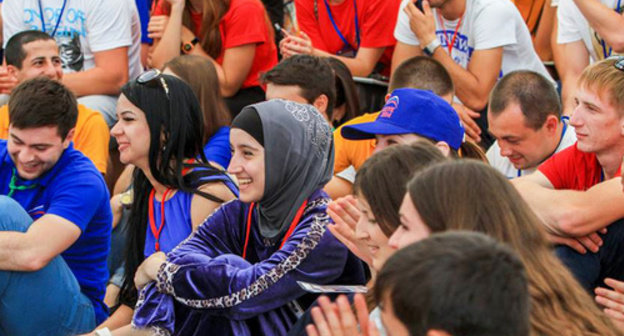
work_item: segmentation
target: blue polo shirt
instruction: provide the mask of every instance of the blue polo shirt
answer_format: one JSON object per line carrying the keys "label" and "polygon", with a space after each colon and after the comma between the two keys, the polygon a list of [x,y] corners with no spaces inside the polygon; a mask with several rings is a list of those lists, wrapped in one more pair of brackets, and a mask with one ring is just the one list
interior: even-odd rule
{"label": "blue polo shirt", "polygon": [[[53,214],[68,220],[80,228],[81,234],[76,242],[61,254],[76,278],[81,288],[81,292],[92,301],[98,325],[108,317],[107,309],[103,302],[108,274],[106,260],[109,250],[112,225],[112,215],[107,187],[101,174],[87,157],[73,148],[71,143],[53,167],[37,179],[27,181],[18,178],[17,185],[36,185],[33,189],[16,190],[12,196],[29,214],[35,220],[46,214]],[[0,140],[0,194],[8,195],[10,182],[15,166],[7,150],[7,140]]]}

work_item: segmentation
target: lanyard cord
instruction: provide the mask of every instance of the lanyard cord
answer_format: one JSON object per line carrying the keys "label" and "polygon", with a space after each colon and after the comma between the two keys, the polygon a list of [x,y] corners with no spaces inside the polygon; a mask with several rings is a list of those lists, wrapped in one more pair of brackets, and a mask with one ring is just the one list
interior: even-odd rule
{"label": "lanyard cord", "polygon": [[347,45],[357,51],[360,45],[360,34],[358,16],[358,12],[357,7],[356,0],[353,0],[353,3],[355,11],[355,19],[356,37],[356,41],[357,45],[354,49],[341,32],[338,27],[333,17],[328,1],[324,0],[324,1],[328,15],[334,29],[338,35],[345,45]]}
{"label": "lanyard cord", "polygon": [[[281,243],[279,248],[281,249],[286,241],[291,235],[294,231],[295,228],[299,222],[305,208],[307,204],[307,200],[303,202],[303,203],[298,210],[292,222]],[[247,218],[245,238],[242,256],[246,260],[247,247],[248,247],[250,232],[253,210],[255,207],[255,203],[251,203],[248,213]]]}
{"label": "lanyard cord", "polygon": [[[600,38],[600,42],[602,47],[603,53],[603,55],[605,59],[611,56],[612,52],[612,49],[609,45],[608,52],[607,51],[607,46],[603,38]],[[621,5],[621,0],[618,0],[615,11],[618,13],[620,13]]]}
{"label": "lanyard cord", "polygon": [[[50,36],[54,37],[56,33],[60,23],[63,14],[66,6],[67,0],[63,0],[63,4],[56,23],[54,29],[50,35]],[[42,30],[45,34],[46,31],[45,26],[45,22],[43,10],[41,0],[38,0],[38,4],[40,13],[40,18],[42,25]]]}
{"label": "lanyard cord", "polygon": [[161,201],[160,210],[161,215],[160,220],[160,226],[157,228],[155,224],[154,209],[155,191],[152,187],[149,197],[149,203],[148,207],[150,228],[155,238],[155,250],[156,252],[160,251],[160,243],[159,245],[160,234],[164,226],[165,222],[165,204],[167,196],[171,189],[167,188],[164,193]]}
{"label": "lanyard cord", "polygon": [[460,17],[458,22],[455,28],[453,36],[451,41],[449,43],[449,41],[446,35],[446,28],[444,24],[444,20],[441,15],[439,11],[436,13],[438,14],[438,18],[440,22],[440,25],[443,31],[442,33],[445,40],[447,44],[448,49],[448,53],[452,58],[452,50],[454,46],[458,33],[458,31],[461,25],[463,17],[463,15]]}
{"label": "lanyard cord", "polygon": [[9,190],[8,197],[12,197],[15,191],[20,191],[32,189],[38,186],[38,184],[37,183],[29,185],[22,185],[20,186],[16,185],[17,179],[17,173],[15,168],[13,168],[11,178],[9,184]]}

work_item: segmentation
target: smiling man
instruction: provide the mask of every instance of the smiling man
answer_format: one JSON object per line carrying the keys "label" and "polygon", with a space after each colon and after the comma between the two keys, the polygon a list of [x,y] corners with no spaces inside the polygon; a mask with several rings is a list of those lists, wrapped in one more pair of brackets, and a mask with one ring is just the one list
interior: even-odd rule
{"label": "smiling man", "polygon": [[561,116],[561,106],[558,94],[550,81],[538,73],[523,70],[512,72],[504,76],[496,85],[491,93],[488,114],[489,131],[496,140],[487,152],[487,158],[491,165],[510,179],[530,174],[536,169],[538,165],[554,154],[570,146],[576,142],[575,132]]}
{"label": "smiling man", "polygon": [[72,143],[78,112],[75,96],[59,82],[48,78],[41,77],[23,82],[12,92],[9,102],[9,140],[0,140],[0,196],[0,213],[0,330],[9,335],[33,335],[45,332],[51,335],[77,334],[91,330],[107,316],[106,308],[102,302],[107,278],[106,259],[109,247],[112,217],[107,189],[102,176],[88,158],[73,148]]}

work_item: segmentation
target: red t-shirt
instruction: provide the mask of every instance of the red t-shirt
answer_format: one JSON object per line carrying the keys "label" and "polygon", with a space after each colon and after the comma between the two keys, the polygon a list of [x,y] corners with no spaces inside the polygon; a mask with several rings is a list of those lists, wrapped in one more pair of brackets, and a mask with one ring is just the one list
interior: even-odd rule
{"label": "red t-shirt", "polygon": [[[380,61],[384,66],[382,74],[389,75],[390,66],[393,52],[396,41],[393,34],[397,19],[401,0],[344,0],[343,2],[337,5],[329,5],[335,22],[341,33],[353,48],[357,48],[354,1],[357,7],[360,36],[360,47],[373,48],[386,47]],[[300,30],[304,31],[310,38],[314,47],[332,54],[336,54],[344,47],[344,43],[332,25],[324,0],[299,0],[295,0],[297,22]],[[314,9],[314,2],[316,1],[318,10],[318,22],[315,16]]]}
{"label": "red t-shirt", "polygon": [[[564,189],[584,191],[601,182],[602,178],[602,168],[594,153],[586,153],[577,149],[577,143],[557,153],[552,156],[539,166],[538,170],[547,177],[555,189]],[[615,176],[620,176],[619,168]]]}
{"label": "red t-shirt", "polygon": [[[222,64],[225,50],[231,48],[247,44],[256,44],[254,58],[251,69],[241,88],[246,88],[260,85],[259,80],[259,74],[269,70],[277,64],[277,49],[271,33],[272,32],[264,6],[259,0],[231,0],[229,9],[221,20],[219,27],[221,35],[222,45],[221,53],[216,60],[217,63]],[[199,34],[202,21],[202,13],[191,13],[191,18],[196,28],[194,32],[201,40]],[[156,6],[152,15],[168,15],[168,11],[163,8],[163,3],[167,0],[160,0]]]}

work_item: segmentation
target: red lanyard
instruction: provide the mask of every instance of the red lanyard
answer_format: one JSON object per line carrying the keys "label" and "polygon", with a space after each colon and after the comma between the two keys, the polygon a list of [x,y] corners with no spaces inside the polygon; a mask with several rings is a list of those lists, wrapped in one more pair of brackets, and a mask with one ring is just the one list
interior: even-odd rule
{"label": "red lanyard", "polygon": [[160,246],[159,242],[160,234],[164,226],[165,222],[165,203],[167,196],[171,189],[167,188],[164,193],[161,202],[160,210],[161,214],[160,221],[160,226],[157,228],[155,224],[154,211],[155,190],[153,188],[149,196],[149,203],[148,207],[149,211],[149,222],[151,231],[155,238],[155,250],[156,252],[160,251]]}
{"label": "red lanyard", "polygon": [[439,11],[437,12],[438,16],[443,33],[443,36],[447,44],[448,48],[448,53],[452,58],[452,50],[456,40],[458,33],[459,28],[461,25],[462,20],[464,16],[460,17],[458,22],[455,28],[454,33],[452,39],[449,44],[449,41],[446,35],[446,31],[444,23],[444,20],[441,15]]}
{"label": "red lanyard", "polygon": [[[293,220],[280,245],[280,250],[286,241],[290,236],[293,232],[300,219],[307,204],[307,200],[303,202],[303,203],[298,210]],[[255,203],[251,203],[248,213],[247,218],[246,232],[245,239],[244,247],[242,255],[243,259],[245,259],[249,240],[252,216],[254,207],[255,207]]]}

